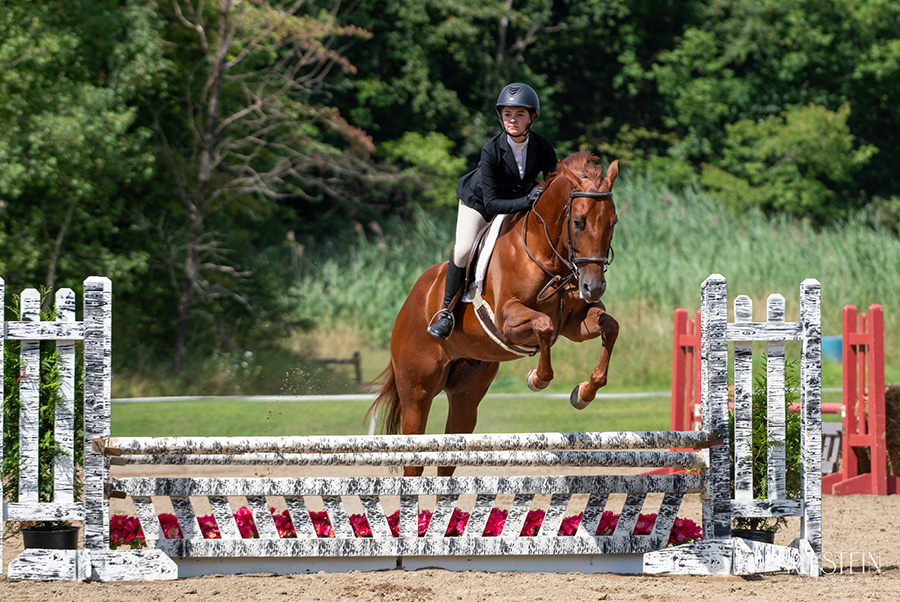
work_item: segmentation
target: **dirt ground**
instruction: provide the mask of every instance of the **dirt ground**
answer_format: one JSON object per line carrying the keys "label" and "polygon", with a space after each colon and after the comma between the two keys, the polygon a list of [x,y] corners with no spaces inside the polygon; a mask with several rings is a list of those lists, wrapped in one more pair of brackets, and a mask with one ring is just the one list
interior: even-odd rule
{"label": "dirt ground", "polygon": [[[896,600],[900,594],[900,496],[824,496],[823,576],[814,579],[785,574],[745,577],[687,577],[577,574],[573,573],[517,573],[455,572],[433,569],[413,571],[394,570],[373,572],[323,573],[277,576],[263,574],[193,578],[167,582],[128,582],[124,583],[11,581],[5,576],[5,567],[21,550],[20,537],[5,542],[3,557],[4,574],[0,581],[0,600],[44,602],[54,600],[93,602],[135,600],[142,602],[212,600],[219,602],[243,602],[255,600],[327,601],[334,600],[410,602],[414,601],[573,602],[604,600],[664,600],[668,602],[751,599],[758,602],[820,602],[825,599],[858,600]],[[699,500],[686,498],[679,516],[699,520]],[[796,520],[777,535],[776,543],[787,545],[799,533]],[[126,507],[113,507],[113,511],[135,514]],[[270,471],[267,476],[280,476]]]}

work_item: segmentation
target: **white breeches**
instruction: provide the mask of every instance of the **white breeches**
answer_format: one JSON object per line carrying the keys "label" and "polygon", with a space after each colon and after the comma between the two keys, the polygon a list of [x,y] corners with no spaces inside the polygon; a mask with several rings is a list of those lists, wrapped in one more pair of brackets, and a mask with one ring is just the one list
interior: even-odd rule
{"label": "white breeches", "polygon": [[479,212],[465,205],[460,201],[459,205],[454,249],[452,258],[455,265],[459,267],[466,267],[470,253],[478,232],[488,223]]}

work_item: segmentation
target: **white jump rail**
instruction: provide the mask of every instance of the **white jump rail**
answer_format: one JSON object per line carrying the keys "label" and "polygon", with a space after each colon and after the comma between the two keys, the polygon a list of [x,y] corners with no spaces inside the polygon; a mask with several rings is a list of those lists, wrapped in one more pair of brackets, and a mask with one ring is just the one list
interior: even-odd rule
{"label": "white jump rail", "polygon": [[[439,566],[452,569],[662,573],[679,574],[741,574],[785,570],[817,576],[821,569],[820,410],[820,293],[818,281],[806,280],[800,286],[801,320],[797,323],[784,322],[783,301],[773,296],[768,322],[750,322],[748,298],[738,297],[735,324],[727,323],[725,278],[714,274],[702,286],[703,429],[690,432],[584,433],[327,437],[109,438],[109,280],[92,278],[85,282],[85,445],[85,502],[65,502],[77,510],[66,516],[85,523],[84,549],[68,560],[48,551],[27,551],[9,565],[11,578],[90,578],[100,580],[166,579],[212,573],[247,572],[293,573],[321,570],[361,570]],[[735,497],[731,498],[728,444],[728,343],[735,340],[738,450],[746,451],[748,345],[744,341],[769,340],[771,412],[776,412],[783,386],[783,341],[800,340],[803,470],[803,497],[798,500],[784,499],[783,455],[770,458],[772,500],[752,500],[747,465],[739,460]],[[207,465],[397,466],[408,465],[506,466],[577,467],[579,475],[412,477],[388,476],[218,477],[188,478],[180,474],[184,464]],[[739,516],[801,516],[801,534],[791,547],[754,543],[730,537],[731,518]],[[109,550],[109,496],[129,496],[142,525],[148,550]],[[666,549],[667,538],[685,494],[703,494],[704,541]],[[110,464],[170,465],[171,476],[111,478]],[[613,535],[593,535],[612,494],[625,497]],[[260,537],[243,540],[233,516],[234,504],[245,502],[253,514]],[[661,498],[651,535],[632,534],[649,495]],[[453,509],[468,498],[470,518],[462,537],[444,536]],[[632,468],[683,467],[691,472],[676,475],[598,474],[610,467]],[[316,503],[325,509],[335,537],[317,538],[308,510]],[[298,537],[280,538],[269,507],[286,507]],[[537,536],[520,536],[522,525],[539,498],[546,512]],[[182,539],[165,539],[157,516],[172,507],[182,529]],[[355,537],[349,518],[350,504],[362,507],[373,537]],[[197,516],[210,507],[221,532],[221,539],[203,539]],[[4,505],[4,521],[39,514],[32,501]],[[500,536],[483,535],[492,508],[509,511]],[[574,537],[557,534],[564,517],[582,512],[584,517]],[[391,535],[386,509],[399,506],[399,537]],[[419,510],[434,510],[426,532],[419,536]],[[771,420],[774,440],[783,440],[783,427]],[[672,448],[697,450],[672,453]],[[4,334],[24,327],[4,328]],[[95,295],[96,281],[104,283]]]}

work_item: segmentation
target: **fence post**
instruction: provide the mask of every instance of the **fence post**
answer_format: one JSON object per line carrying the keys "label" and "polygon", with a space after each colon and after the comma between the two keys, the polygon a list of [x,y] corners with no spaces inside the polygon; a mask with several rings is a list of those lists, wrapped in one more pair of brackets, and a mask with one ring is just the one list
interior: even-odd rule
{"label": "fence post", "polygon": [[806,279],[800,285],[800,320],[802,329],[801,350],[801,455],[802,465],[801,482],[804,504],[800,538],[808,540],[813,549],[818,566],[813,567],[813,574],[818,574],[821,569],[822,537],[821,417],[821,284],[813,279]]}
{"label": "fence post", "polygon": [[731,508],[728,409],[728,348],[726,336],[727,322],[727,291],[724,276],[714,273],[705,280],[701,288],[701,373],[702,429],[710,433],[711,437],[721,438],[723,446],[710,448],[710,467],[707,473],[706,494],[703,501],[703,532],[708,539],[720,539],[729,538],[731,534]]}
{"label": "fence post", "polygon": [[109,550],[109,508],[104,489],[105,485],[109,480],[109,461],[105,456],[92,453],[92,443],[94,439],[107,440],[110,436],[111,356],[111,281],[105,277],[89,277],[84,283],[84,427],[85,434],[84,485],[85,520],[84,525],[84,547],[91,550]]}

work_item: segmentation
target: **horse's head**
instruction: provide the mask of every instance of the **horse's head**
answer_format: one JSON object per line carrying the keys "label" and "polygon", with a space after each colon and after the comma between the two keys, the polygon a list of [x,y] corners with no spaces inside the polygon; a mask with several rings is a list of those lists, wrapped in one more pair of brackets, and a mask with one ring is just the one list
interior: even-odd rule
{"label": "horse's head", "polygon": [[584,150],[560,162],[559,173],[570,187],[566,219],[562,234],[566,241],[569,260],[576,273],[579,295],[585,302],[592,303],[599,301],[606,289],[605,273],[613,258],[611,246],[614,228],[618,221],[611,191],[618,174],[618,161],[612,161],[604,177],[600,167],[593,162],[597,159]]}

